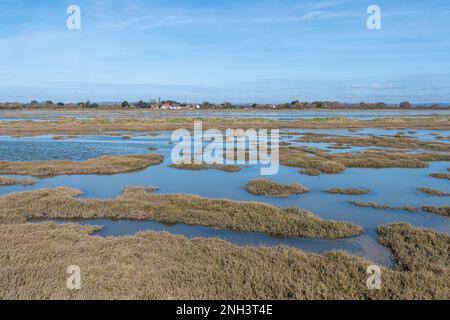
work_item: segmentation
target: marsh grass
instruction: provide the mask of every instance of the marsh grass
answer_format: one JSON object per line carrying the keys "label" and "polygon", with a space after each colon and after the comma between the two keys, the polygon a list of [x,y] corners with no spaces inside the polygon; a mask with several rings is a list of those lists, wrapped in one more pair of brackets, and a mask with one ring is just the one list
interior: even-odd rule
{"label": "marsh grass", "polygon": [[[332,154],[328,153],[327,151],[301,147],[282,147],[280,150],[280,163],[285,166],[303,168],[317,174],[318,170],[322,173],[333,174],[341,173],[347,168],[424,168],[428,167],[428,162],[435,161],[450,161],[450,154],[436,153],[420,153],[410,154],[406,153],[377,150],[370,150],[363,152],[351,152]],[[445,176],[448,174],[439,174]]]}
{"label": "marsh grass", "polygon": [[400,128],[446,130],[450,130],[450,121],[447,117],[402,118],[398,117],[392,118],[387,117],[368,120],[357,120],[337,117],[297,120],[293,121],[264,119],[258,118],[234,118],[230,119],[216,118],[181,118],[155,117],[148,119],[135,117],[121,119],[99,118],[88,120],[70,118],[54,121],[39,122],[35,121],[17,121],[0,123],[0,132],[6,135],[28,136],[46,134],[96,134],[100,132],[106,134],[120,131],[137,132],[174,130],[181,128],[192,128],[194,121],[202,120],[204,129],[215,128],[221,130],[225,130],[229,128],[239,128],[243,129],[254,128],[279,129],[335,129],[339,128],[348,129],[377,128],[396,129]]}
{"label": "marsh grass", "polygon": [[345,188],[332,188],[324,191],[331,194],[350,195],[364,195],[369,193],[369,190],[367,189],[349,188],[343,189]]}
{"label": "marsh grass", "polygon": [[439,179],[445,179],[450,180],[450,174],[446,173],[434,173],[430,174],[431,177]]}
{"label": "marsh grass", "polygon": [[366,202],[350,201],[350,203],[356,206],[372,208],[376,209],[395,210],[407,211],[412,212],[425,211],[433,214],[445,216],[450,216],[450,206],[429,206],[415,207],[411,206],[395,207],[383,204],[379,204],[374,202]]}
{"label": "marsh grass", "polygon": [[359,207],[364,207],[378,209],[392,209],[394,208],[388,205],[382,204],[370,201],[368,202],[350,201],[348,201],[352,204]]}
{"label": "marsh grass", "polygon": [[23,185],[32,185],[36,183],[36,181],[32,179],[20,179],[5,177],[0,177],[0,186],[4,186]]}
{"label": "marsh grass", "polygon": [[370,202],[372,201],[367,202],[349,201],[352,204],[359,207],[363,207],[376,209],[395,210],[407,211],[412,212],[416,212],[420,210],[420,209],[415,207],[409,206],[397,207],[393,207],[389,205],[376,203],[377,202]]}
{"label": "marsh grass", "polygon": [[290,185],[280,184],[276,183],[268,179],[258,179],[249,181],[245,186],[245,189],[250,193],[256,195],[260,195],[276,197],[287,197],[291,195],[302,194],[309,192],[309,189],[299,184],[288,184]]}
{"label": "marsh grass", "polygon": [[50,177],[60,175],[96,174],[103,175],[130,172],[144,169],[152,165],[160,164],[163,160],[163,156],[156,154],[149,154],[145,155],[106,156],[88,160],[81,162],[56,160],[24,162],[0,162],[0,174],[28,175],[38,177]]}
{"label": "marsh grass", "polygon": [[[111,237],[105,238],[88,236],[97,228],[77,225],[35,224],[0,225],[0,299],[244,299],[450,299],[449,252],[449,236],[403,224],[383,225],[378,229],[380,241],[391,249],[399,265],[394,269],[382,268],[382,290],[368,290],[366,284],[368,267],[372,262],[340,252],[331,252],[324,255],[309,254],[296,249],[284,247],[239,247],[217,239],[190,239],[165,233],[147,232],[130,237]],[[66,287],[66,268],[74,263],[81,267],[82,289],[77,291],[69,291]]]}
{"label": "marsh grass", "polygon": [[414,150],[421,149],[435,151],[450,152],[450,144],[431,141],[424,141],[413,138],[412,137],[404,136],[404,133],[393,136],[346,136],[311,133],[306,133],[301,137],[295,141],[310,143],[317,143],[321,142],[328,143],[334,143],[334,148],[338,148],[342,146],[374,147],[382,147],[400,149]]}
{"label": "marsh grass", "polygon": [[408,224],[399,223],[380,226],[378,229],[379,237],[379,241],[390,249],[398,262],[397,270],[412,272],[423,271],[437,275],[444,284],[450,289],[450,236],[447,234],[435,232],[431,230],[415,228]]}
{"label": "marsh grass", "polygon": [[307,168],[305,169],[300,171],[301,174],[312,176],[319,176],[321,173],[321,171],[316,169],[311,168]]}
{"label": "marsh grass", "polygon": [[425,187],[421,187],[416,189],[418,190],[416,191],[423,193],[427,195],[434,196],[450,196],[450,193],[441,191],[436,189]]}
{"label": "marsh grass", "polygon": [[426,206],[422,207],[423,210],[433,214],[444,216],[450,216],[450,206],[444,206],[440,207],[436,206]]}
{"label": "marsh grass", "polygon": [[0,198],[0,222],[7,223],[25,222],[30,219],[51,218],[74,219],[109,218],[114,219],[151,220],[169,224],[176,224],[201,225],[239,231],[260,232],[276,236],[308,237],[337,239],[359,235],[362,231],[361,227],[345,222],[323,220],[300,208],[282,208],[256,202],[240,202],[228,200],[214,200],[191,195],[165,195],[149,194],[148,190],[141,188],[126,188],[121,196],[115,199],[107,200],[81,199],[75,198],[81,194],[80,190],[64,187],[52,189],[44,189],[27,192],[11,193]]}
{"label": "marsh grass", "polygon": [[217,164],[216,163],[212,164],[203,163],[199,164],[191,163],[192,164],[179,163],[175,163],[169,166],[176,169],[189,170],[206,170],[210,169],[221,170],[227,172],[239,172],[241,169],[241,167],[237,165],[233,165]]}

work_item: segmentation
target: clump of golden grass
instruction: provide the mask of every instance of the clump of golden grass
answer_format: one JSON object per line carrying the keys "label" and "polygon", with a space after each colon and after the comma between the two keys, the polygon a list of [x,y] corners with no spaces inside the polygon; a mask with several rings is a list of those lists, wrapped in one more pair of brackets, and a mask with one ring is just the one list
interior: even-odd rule
{"label": "clump of golden grass", "polygon": [[280,149],[280,163],[285,166],[302,168],[321,172],[330,174],[343,172],[346,168],[424,168],[428,167],[428,161],[450,161],[450,154],[435,153],[419,153],[413,154],[376,150],[371,150],[364,152],[354,152],[331,154],[326,151],[308,148],[298,147],[284,147]]}
{"label": "clump of golden grass", "polygon": [[350,201],[350,203],[356,206],[361,207],[365,207],[377,209],[393,209],[391,206],[383,204],[379,204],[375,202],[370,201],[368,202]]}
{"label": "clump of golden grass", "polygon": [[439,179],[445,179],[450,180],[450,174],[444,173],[434,173],[430,174],[431,177]]}
{"label": "clump of golden grass", "polygon": [[36,183],[36,181],[32,179],[20,179],[5,177],[0,177],[0,186],[4,186],[23,185],[32,185]]}
{"label": "clump of golden grass", "polygon": [[340,144],[333,144],[335,145],[331,145],[326,148],[330,149],[343,150],[347,149],[351,149],[351,146]]}
{"label": "clump of golden grass", "polygon": [[56,160],[24,162],[0,162],[0,174],[30,175],[37,177],[49,177],[59,175],[97,174],[114,174],[135,171],[144,169],[152,165],[160,164],[163,160],[163,156],[156,154],[149,154],[145,155],[106,156],[88,160],[81,162]]}
{"label": "clump of golden grass", "polygon": [[274,182],[268,179],[257,179],[249,181],[245,186],[245,189],[250,193],[256,195],[260,195],[278,197],[287,197],[291,195],[299,194],[303,194],[309,192],[309,189],[299,184],[292,184],[288,185],[280,184]]}
{"label": "clump of golden grass", "polygon": [[110,200],[77,199],[75,197],[81,194],[80,190],[64,187],[52,189],[46,189],[17,193],[11,193],[0,198],[0,222],[7,223],[23,222],[35,218],[46,218],[79,219],[102,218],[142,220],[153,220],[168,224],[182,223],[192,225],[202,225],[240,231],[260,232],[278,236],[308,237],[319,238],[343,238],[357,235],[362,232],[361,227],[345,222],[323,220],[300,208],[282,208],[255,202],[240,202],[228,200],[214,200],[191,195],[163,195],[149,194],[147,190],[140,188],[126,188],[120,197]]}
{"label": "clump of golden grass", "polygon": [[423,210],[433,214],[445,216],[450,216],[450,206],[444,206],[440,207],[434,206],[426,206],[422,207]]}
{"label": "clump of golden grass", "polygon": [[427,187],[421,187],[416,189],[418,190],[416,191],[423,193],[427,195],[434,196],[450,196],[450,193],[446,192],[445,192],[431,188]]}
{"label": "clump of golden grass", "polygon": [[338,148],[340,146],[347,145],[363,147],[384,147],[400,149],[413,149],[411,150],[422,149],[436,151],[443,151],[450,152],[450,144],[431,141],[424,141],[405,136],[402,134],[391,137],[392,136],[347,136],[333,135],[314,133],[306,133],[296,141],[314,143],[324,142],[327,143],[335,143],[334,147]]}
{"label": "clump of golden grass", "polygon": [[389,205],[376,203],[371,201],[367,202],[349,201],[352,204],[359,207],[363,207],[376,209],[395,210],[399,210],[406,211],[415,212],[419,211],[419,208],[414,207],[410,206],[397,207],[393,207]]}
{"label": "clump of golden grass", "polygon": [[369,190],[367,189],[349,188],[332,188],[325,191],[325,192],[333,194],[350,195],[364,195],[369,193]]}
{"label": "clump of golden grass", "polygon": [[212,169],[221,170],[227,172],[237,172],[241,170],[240,166],[236,165],[232,165],[218,164],[217,163],[211,164],[204,163],[198,164],[193,163],[189,164],[181,163],[175,163],[171,165],[171,167],[176,169],[191,170],[205,170]]}
{"label": "clump of golden grass", "polygon": [[307,168],[302,170],[299,172],[305,175],[314,176],[319,176],[321,173],[321,171],[316,169],[311,168]]}
{"label": "clump of golden grass", "polygon": [[[380,241],[391,249],[399,265],[395,270],[382,267],[382,290],[367,290],[367,267],[374,263],[340,252],[331,252],[324,255],[309,254],[292,248],[239,247],[217,239],[190,239],[165,233],[147,232],[131,237],[94,237],[88,236],[97,228],[77,225],[33,224],[0,225],[0,263],[2,270],[0,281],[0,299],[7,299],[332,299],[450,299],[449,252],[450,236],[401,224],[387,225],[379,228]],[[82,290],[72,291],[66,289],[66,268],[73,263],[81,267]]]}
{"label": "clump of golden grass", "polygon": [[[302,148],[296,147],[286,147],[280,148],[280,164],[291,167],[298,167],[311,170],[319,171],[322,173],[334,174],[339,173],[345,170],[345,166],[335,161],[329,160],[323,157],[324,153],[319,153],[323,156],[309,156],[313,151]],[[313,171],[306,171],[311,172]]]}
{"label": "clump of golden grass", "polygon": [[61,136],[61,135],[59,136],[53,136],[53,139],[56,140],[74,139],[80,137],[77,135],[67,135]]}
{"label": "clump of golden grass", "polygon": [[435,232],[431,230],[415,228],[408,224],[401,223],[382,225],[378,228],[379,240],[382,244],[390,248],[398,263],[397,269],[413,273],[422,271],[433,274],[439,277],[448,290],[450,289],[450,275],[449,271],[450,263],[450,235]]}

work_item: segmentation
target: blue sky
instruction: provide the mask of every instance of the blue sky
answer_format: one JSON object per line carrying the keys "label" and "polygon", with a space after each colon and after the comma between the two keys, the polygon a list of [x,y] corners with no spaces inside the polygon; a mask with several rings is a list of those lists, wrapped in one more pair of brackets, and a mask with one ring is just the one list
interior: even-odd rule
{"label": "blue sky", "polygon": [[[314,1],[286,0],[73,0],[0,0],[0,101],[52,100],[65,102],[87,100],[97,101],[146,100],[159,97],[187,101],[271,102],[329,100],[353,102],[366,101],[382,101],[393,103],[408,100],[415,103],[450,102],[450,4],[448,0],[409,1],[397,0],[318,0]],[[66,29],[67,7],[72,4],[80,5],[82,13],[82,28],[78,32]],[[367,7],[372,4],[380,6],[382,13],[382,30],[367,30]]]}

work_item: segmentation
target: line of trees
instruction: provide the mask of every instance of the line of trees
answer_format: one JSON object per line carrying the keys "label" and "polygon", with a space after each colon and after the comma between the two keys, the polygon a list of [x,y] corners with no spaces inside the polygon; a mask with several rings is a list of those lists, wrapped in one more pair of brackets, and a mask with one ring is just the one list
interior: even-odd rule
{"label": "line of trees", "polygon": [[[450,109],[450,105],[448,106],[431,105],[425,106],[413,106],[409,101],[404,101],[398,104],[387,104],[382,102],[376,103],[369,103],[365,102],[355,103],[343,103],[335,101],[324,101],[304,102],[297,100],[291,102],[279,104],[234,104],[229,102],[217,103],[212,103],[205,101],[198,105],[203,109],[289,109],[296,110],[319,109],[329,109],[342,110],[347,109],[360,110],[383,109],[409,109],[413,108],[432,109]],[[100,104],[90,101],[75,103],[67,103],[59,102],[55,103],[51,100],[41,101],[34,100],[29,103],[0,103],[0,108],[8,108],[12,109],[16,108],[37,107],[70,107],[93,108],[99,108]],[[182,103],[172,100],[167,100],[158,102],[154,100],[147,101],[141,100],[134,102],[125,101],[115,104],[102,104],[101,106],[105,108],[111,107],[134,108],[151,108],[155,106],[163,106],[167,105],[181,107],[192,105],[193,104]]]}

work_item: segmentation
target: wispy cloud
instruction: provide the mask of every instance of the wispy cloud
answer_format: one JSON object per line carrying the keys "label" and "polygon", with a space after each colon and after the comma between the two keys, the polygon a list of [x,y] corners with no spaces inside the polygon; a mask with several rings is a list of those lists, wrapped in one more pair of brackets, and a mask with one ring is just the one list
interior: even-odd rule
{"label": "wispy cloud", "polygon": [[316,10],[333,7],[338,5],[342,2],[336,1],[322,1],[306,2],[302,1],[294,5],[295,10],[296,9],[307,10]]}
{"label": "wispy cloud", "polygon": [[389,84],[386,85],[375,83],[367,85],[353,85],[349,87],[352,89],[363,89],[378,90],[382,91],[383,90],[403,90],[407,88],[406,86],[397,86]]}

